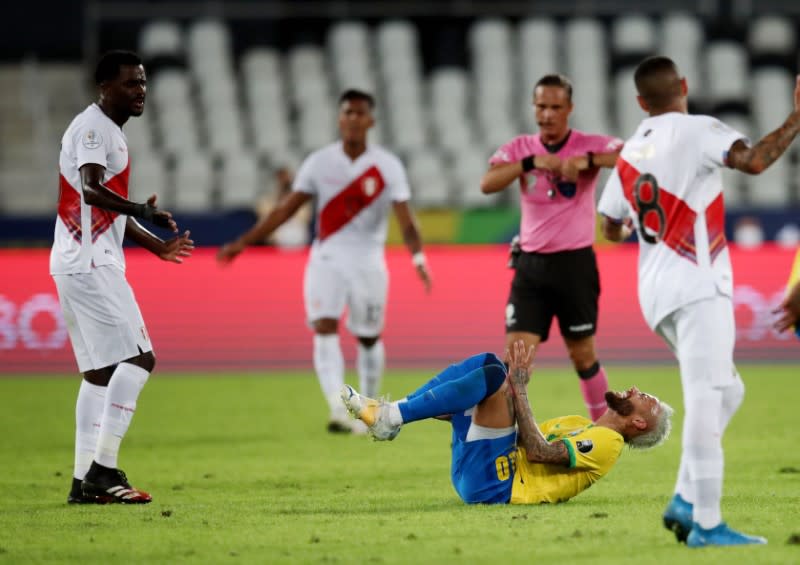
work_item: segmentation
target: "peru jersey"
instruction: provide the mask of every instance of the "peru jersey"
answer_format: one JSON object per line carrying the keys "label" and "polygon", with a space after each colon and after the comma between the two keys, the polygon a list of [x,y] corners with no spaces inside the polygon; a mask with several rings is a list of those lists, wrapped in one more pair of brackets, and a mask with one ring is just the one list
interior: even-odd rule
{"label": "peru jersey", "polygon": [[124,270],[125,264],[122,247],[127,217],[87,205],[84,201],[79,171],[82,166],[88,163],[98,164],[105,168],[104,185],[122,197],[128,198],[129,162],[126,137],[119,126],[106,116],[97,104],[92,104],[72,121],[62,138],[59,162],[59,196],[54,238],[50,259],[50,273],[56,275],[62,274],[89,273],[92,266],[115,265]]}
{"label": "peru jersey", "polygon": [[310,194],[316,197],[317,223],[317,235],[312,246],[312,254],[325,252],[340,259],[352,258],[362,254],[369,256],[382,256],[387,233],[388,213],[393,202],[408,201],[411,195],[404,167],[396,156],[379,146],[369,145],[366,151],[353,161],[344,153],[342,142],[336,142],[316,151],[307,157],[301,166],[294,181],[293,190]]}
{"label": "peru jersey", "polygon": [[579,494],[609,472],[620,456],[624,443],[623,437],[617,432],[606,427],[594,425],[589,419],[579,416],[566,416],[545,421],[540,427],[542,433],[549,442],[562,441],[569,451],[570,462],[567,470],[561,465],[556,465],[528,462],[524,448],[518,448],[516,466],[510,504],[556,503],[565,501]]}
{"label": "peru jersey", "polygon": [[719,293],[732,297],[732,271],[724,230],[724,206],[721,168],[733,143],[746,137],[712,117],[673,112],[644,119],[634,134],[626,143],[598,205],[599,212],[614,221],[632,217],[640,244],[638,274],[639,301],[646,321],[653,330],[666,315],[687,304]]}
{"label": "peru jersey", "polygon": [[[599,173],[599,167],[580,172],[577,182],[566,190],[574,190],[574,196],[568,197],[558,192],[558,184],[565,182],[552,172],[536,169],[519,176],[521,213],[520,242],[522,249],[527,252],[551,253],[584,248],[592,245],[595,238],[595,190]],[[620,150],[622,143],[620,139],[602,135],[593,135],[572,129],[564,146],[554,154],[563,159],[575,156],[585,156],[588,152],[599,153],[609,153]],[[530,155],[547,155],[548,151],[537,134],[518,136],[498,149],[489,160],[490,165],[517,162]],[[552,190],[553,198],[547,195]]]}

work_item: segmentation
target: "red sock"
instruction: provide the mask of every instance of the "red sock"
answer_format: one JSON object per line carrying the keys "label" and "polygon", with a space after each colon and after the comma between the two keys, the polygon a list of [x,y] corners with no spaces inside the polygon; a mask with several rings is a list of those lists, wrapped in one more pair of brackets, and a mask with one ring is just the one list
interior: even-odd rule
{"label": "red sock", "polygon": [[606,412],[607,406],[604,395],[608,388],[608,382],[604,368],[600,366],[598,371],[592,377],[580,379],[580,387],[591,419],[595,421]]}

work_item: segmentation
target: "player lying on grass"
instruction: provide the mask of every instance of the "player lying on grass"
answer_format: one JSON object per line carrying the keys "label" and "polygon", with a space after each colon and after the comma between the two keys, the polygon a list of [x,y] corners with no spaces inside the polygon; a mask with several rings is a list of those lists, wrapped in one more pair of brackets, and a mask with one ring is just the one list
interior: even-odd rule
{"label": "player lying on grass", "polygon": [[342,398],[349,411],[364,422],[375,440],[393,440],[404,424],[428,418],[450,419],[453,428],[451,478],[456,491],[466,503],[509,503],[516,504],[562,502],[576,496],[606,474],[618,459],[625,443],[634,448],[650,448],[664,441],[670,432],[672,408],[655,397],[641,392],[635,386],[624,392],[606,392],[608,411],[594,422],[582,416],[566,416],[548,420],[537,426],[527,396],[534,348],[527,349],[521,340],[514,343],[507,355],[508,369],[498,357],[490,353],[476,355],[450,366],[404,399],[390,403],[363,397],[346,384],[342,391]]}

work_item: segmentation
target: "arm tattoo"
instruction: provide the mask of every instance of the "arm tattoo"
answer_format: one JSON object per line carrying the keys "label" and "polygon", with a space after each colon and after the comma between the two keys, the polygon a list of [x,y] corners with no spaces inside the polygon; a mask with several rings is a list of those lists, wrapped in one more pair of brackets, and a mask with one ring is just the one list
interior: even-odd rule
{"label": "arm tattoo", "polygon": [[781,156],[789,146],[800,131],[800,113],[793,113],[780,127],[764,137],[753,147],[742,151],[738,151],[732,154],[733,159],[731,165],[735,168],[742,171],[757,174],[765,170]]}
{"label": "arm tattoo", "polygon": [[561,464],[565,465],[569,463],[569,455],[565,446],[562,442],[550,443],[546,440],[537,426],[528,401],[527,394],[518,392],[513,398],[518,428],[518,442],[525,450],[528,461],[536,463]]}

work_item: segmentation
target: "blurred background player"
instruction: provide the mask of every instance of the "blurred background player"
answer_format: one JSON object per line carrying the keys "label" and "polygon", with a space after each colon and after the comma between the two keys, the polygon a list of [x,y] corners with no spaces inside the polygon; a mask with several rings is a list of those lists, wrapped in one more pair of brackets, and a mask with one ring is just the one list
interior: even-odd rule
{"label": "blurred background player", "polygon": [[273,211],[235,241],[225,245],[217,252],[220,263],[229,263],[249,245],[261,241],[295,214],[299,208],[316,196],[317,230],[304,277],[304,296],[307,318],[314,330],[313,363],[324,395],[330,407],[329,432],[350,432],[352,426],[338,397],[344,381],[345,366],[338,333],[339,320],[347,306],[348,312],[347,327],[358,339],[357,368],[361,388],[374,396],[378,395],[384,363],[384,347],[381,340],[388,287],[388,273],[384,256],[389,210],[394,212],[418,275],[428,291],[431,285],[419,231],[409,203],[410,191],[403,165],[396,156],[379,146],[367,143],[367,133],[374,123],[374,99],[369,93],[349,89],[340,96],[338,120],[341,140],[314,152],[303,162],[295,179],[293,191],[281,201]]}
{"label": "blurred background player", "polygon": [[62,138],[59,162],[60,179],[58,209],[50,261],[50,272],[54,279],[79,370],[83,373],[76,406],[75,464],[68,503],[149,503],[150,495],[131,486],[117,464],[119,448],[135,411],[138,397],[155,365],[152,347],[141,313],[125,276],[125,260],[122,248],[123,239],[128,238],[164,260],[179,263],[190,254],[193,244],[188,232],[165,242],[142,227],[135,217],[178,232],[170,213],[157,208],[155,194],[144,203],[128,201],[130,165],[126,138],[121,128],[131,116],[138,117],[143,113],[146,91],[145,71],[138,56],[132,52],[114,51],[103,56],[96,66],[95,81],[99,89],[99,98],[72,121]]}
{"label": "blurred background player", "polygon": [[712,117],[688,115],[688,87],[671,58],[653,56],[640,63],[634,75],[639,104],[650,116],[643,120],[632,137],[628,139],[599,203],[604,235],[615,242],[628,237],[631,228],[621,222],[631,217],[639,234],[639,299],[645,320],[654,332],[664,339],[679,361],[685,408],[682,456],[675,494],[664,515],[664,525],[674,531],[679,541],[686,541],[689,546],[763,544],[766,539],[737,533],[722,522],[720,503],[722,494],[723,464],[722,437],[727,425],[743,400],[744,387],[733,362],[735,330],[732,269],[724,232],[724,210],[721,169],[726,166],[752,174],[760,174],[784,153],[800,130],[800,76],[795,83],[794,110],[782,125],[750,148],[745,136]]}
{"label": "blurred background player", "polygon": [[606,375],[597,358],[594,336],[596,331],[600,285],[595,254],[592,247],[595,237],[595,191],[600,167],[614,167],[622,141],[610,136],[589,134],[570,128],[568,120],[573,108],[571,83],[564,75],[546,75],[539,80],[534,89],[533,102],[539,134],[518,136],[498,149],[490,159],[490,169],[481,180],[481,190],[486,194],[500,191],[519,178],[521,193],[520,253],[513,262],[515,273],[505,311],[506,347],[522,338],[528,347],[547,341],[553,317],[557,318],[571,360],[580,379],[581,389],[590,417],[595,420],[607,410],[604,395],[608,387]]}
{"label": "blurred background player", "polygon": [[777,320],[775,321],[774,326],[778,331],[783,332],[793,327],[796,335],[800,338],[800,326],[797,325],[800,320],[800,250],[798,250],[792,268],[788,284],[787,294],[779,307],[772,312],[779,315]]}
{"label": "blurred background player", "polygon": [[[311,202],[307,202],[299,208],[297,212],[265,239],[265,243],[276,247],[289,249],[293,248],[304,247],[310,243],[312,230],[312,216],[313,212]],[[292,169],[288,166],[280,166],[274,173],[274,187],[257,202],[256,211],[259,221],[267,217],[287,195],[291,193],[294,176]]]}
{"label": "blurred background player", "polygon": [[663,442],[670,433],[672,408],[656,398],[632,388],[623,392],[605,392],[609,408],[595,423],[582,416],[566,416],[548,420],[537,426],[527,396],[533,357],[533,347],[525,349],[524,340],[518,340],[507,355],[508,371],[498,357],[490,353],[476,355],[450,366],[403,400],[387,403],[364,397],[345,384],[341,398],[352,414],[364,422],[376,440],[393,440],[404,424],[429,418],[450,419],[453,430],[451,480],[456,491],[465,503],[498,503],[527,504],[563,502],[577,495],[605,475],[617,461],[626,442],[632,448],[650,448]]}

